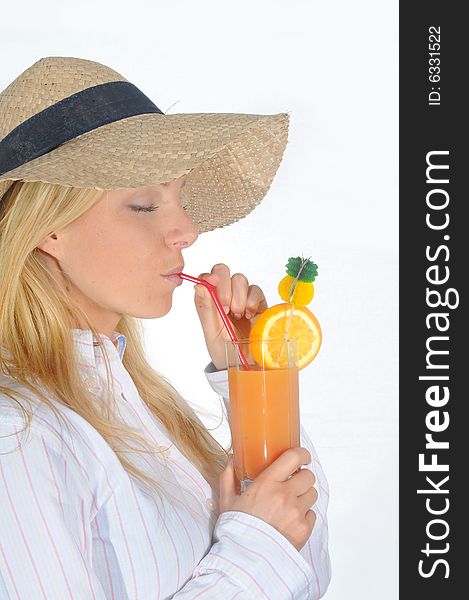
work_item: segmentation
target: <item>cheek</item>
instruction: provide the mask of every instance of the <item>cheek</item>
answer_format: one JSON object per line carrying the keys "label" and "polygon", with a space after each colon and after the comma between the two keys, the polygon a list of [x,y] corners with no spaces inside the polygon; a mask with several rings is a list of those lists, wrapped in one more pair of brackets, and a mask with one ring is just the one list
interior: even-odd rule
{"label": "cheek", "polygon": [[116,226],[105,230],[88,230],[82,240],[74,255],[72,270],[78,280],[76,283],[85,287],[94,286],[126,294],[126,290],[134,293],[137,288],[142,292],[146,292],[154,279],[162,269],[159,260],[164,254],[161,242],[154,233],[140,227],[133,229],[128,226],[120,228]]}

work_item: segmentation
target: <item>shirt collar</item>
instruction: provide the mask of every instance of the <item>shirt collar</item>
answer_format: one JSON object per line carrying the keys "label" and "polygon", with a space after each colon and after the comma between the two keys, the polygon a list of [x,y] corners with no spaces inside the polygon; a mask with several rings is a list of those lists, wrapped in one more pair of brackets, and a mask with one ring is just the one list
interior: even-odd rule
{"label": "shirt collar", "polygon": [[[71,330],[73,339],[76,345],[78,346],[81,353],[88,356],[94,360],[95,356],[95,350],[98,346],[98,341],[90,329],[82,329],[72,328]],[[121,362],[122,360],[126,346],[126,336],[123,334],[113,330],[112,336],[108,337],[106,334],[100,333],[99,334],[110,357],[118,357]]]}

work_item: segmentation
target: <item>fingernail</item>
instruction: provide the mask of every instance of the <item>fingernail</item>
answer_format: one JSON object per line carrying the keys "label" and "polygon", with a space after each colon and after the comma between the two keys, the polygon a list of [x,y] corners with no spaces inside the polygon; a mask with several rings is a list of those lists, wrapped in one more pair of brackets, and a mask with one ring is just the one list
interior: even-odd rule
{"label": "fingernail", "polygon": [[236,319],[240,319],[242,315],[239,313],[235,313],[234,315]]}
{"label": "fingernail", "polygon": [[247,319],[250,319],[252,316],[253,315],[249,312],[246,312],[245,315]]}
{"label": "fingernail", "polygon": [[223,307],[225,314],[228,314],[230,310],[230,307],[229,306],[225,306]]}

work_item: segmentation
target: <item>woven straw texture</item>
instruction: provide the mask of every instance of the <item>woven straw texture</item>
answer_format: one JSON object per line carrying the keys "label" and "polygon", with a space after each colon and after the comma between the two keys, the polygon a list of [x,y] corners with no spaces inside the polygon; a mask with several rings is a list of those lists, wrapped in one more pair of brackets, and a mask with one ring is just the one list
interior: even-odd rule
{"label": "woven straw texture", "polygon": [[[226,113],[183,113],[168,115],[152,113],[130,117],[104,125],[62,144],[50,152],[0,176],[0,198],[15,180],[40,181],[70,186],[101,189],[131,188],[159,184],[187,174],[182,200],[188,213],[197,224],[201,233],[233,223],[248,215],[265,196],[281,161],[287,143],[289,120],[288,112],[269,115]],[[46,57],[33,64],[0,93],[0,140],[16,127],[40,111],[73,94],[99,84],[128,80],[112,69],[98,62],[72,57]]]}

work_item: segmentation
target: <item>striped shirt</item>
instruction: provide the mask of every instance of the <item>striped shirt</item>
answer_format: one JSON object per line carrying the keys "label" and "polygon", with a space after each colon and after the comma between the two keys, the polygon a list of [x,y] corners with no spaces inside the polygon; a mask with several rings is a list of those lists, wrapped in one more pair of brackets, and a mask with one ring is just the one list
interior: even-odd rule
{"label": "striped shirt", "polygon": [[[316,472],[318,500],[314,507],[317,517],[312,535],[300,552],[275,528],[260,518],[235,510],[219,513],[217,496],[201,473],[172,443],[164,426],[146,407],[122,361],[126,343],[125,336],[115,331],[111,338],[101,333],[109,359],[116,391],[116,407],[125,422],[160,446],[161,454],[136,453],[140,468],[148,469],[164,488],[163,495],[151,494],[123,469],[118,457],[100,434],[86,420],[64,405],[56,403],[68,419],[65,430],[44,404],[37,401],[29,435],[22,433],[23,420],[16,404],[6,395],[0,393],[0,599],[43,600],[86,599],[129,599],[228,600],[235,599],[319,599],[326,591],[330,578],[326,513],[329,489],[315,450],[305,430],[301,427],[301,445],[310,450],[313,462],[306,466]],[[89,390],[99,398],[99,391],[106,382],[105,364],[91,330],[72,329],[79,365]],[[227,371],[216,371],[210,362],[205,369],[208,382],[229,407]],[[15,387],[20,383],[0,375],[0,385]]]}

